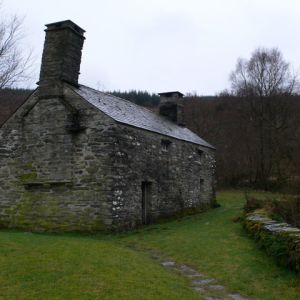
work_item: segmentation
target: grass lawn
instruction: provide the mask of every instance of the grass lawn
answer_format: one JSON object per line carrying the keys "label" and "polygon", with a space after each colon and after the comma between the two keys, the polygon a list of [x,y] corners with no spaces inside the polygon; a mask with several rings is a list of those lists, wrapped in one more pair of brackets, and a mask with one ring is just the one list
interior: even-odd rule
{"label": "grass lawn", "polygon": [[185,281],[176,275],[165,271],[160,265],[150,259],[148,255],[140,252],[136,252],[121,245],[115,241],[103,240],[99,238],[74,235],[63,235],[59,236],[25,233],[9,231],[1,231],[0,236],[0,299],[108,299],[199,299],[196,293],[190,290]]}
{"label": "grass lawn", "polygon": [[246,295],[263,299],[277,300],[290,299],[300,299],[300,275],[296,275],[289,271],[277,266],[273,258],[267,256],[265,252],[257,247],[254,241],[247,236],[240,223],[232,221],[237,217],[241,215],[244,202],[244,193],[237,191],[218,192],[217,198],[222,207],[181,220],[154,226],[124,237],[126,242],[136,244],[140,246],[159,250],[163,254],[178,261],[187,263],[199,270],[215,278],[222,284],[226,285],[229,290],[239,292]]}
{"label": "grass lawn", "polygon": [[168,258],[172,258],[181,263],[189,264],[201,272],[213,277],[223,284],[231,291],[262,299],[300,299],[300,276],[276,266],[274,260],[266,255],[244,232],[240,223],[233,222],[234,218],[240,215],[243,202],[243,193],[235,191],[218,192],[218,201],[222,207],[197,215],[186,217],[180,220],[149,226],[131,233],[115,235],[61,235],[35,234],[4,230],[0,231],[0,299],[138,299],[201,299],[197,293],[191,290],[185,280],[176,274],[168,272],[149,256],[148,251],[153,249]]}

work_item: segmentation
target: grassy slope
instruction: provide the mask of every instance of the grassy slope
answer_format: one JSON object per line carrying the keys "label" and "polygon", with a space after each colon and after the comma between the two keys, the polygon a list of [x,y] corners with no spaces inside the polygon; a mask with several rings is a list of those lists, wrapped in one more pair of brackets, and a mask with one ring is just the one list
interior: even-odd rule
{"label": "grassy slope", "polygon": [[166,271],[150,258],[144,249],[153,249],[165,256],[190,265],[215,278],[231,290],[262,299],[300,299],[300,277],[277,267],[272,259],[266,256],[264,252],[258,249],[254,242],[246,236],[239,223],[235,223],[231,220],[241,213],[243,194],[238,192],[221,192],[218,196],[221,207],[204,213],[164,224],[149,226],[130,234],[86,236],[78,235],[46,235],[7,231],[0,231],[0,299],[135,299],[201,299],[195,292],[190,290],[184,279]]}
{"label": "grassy slope", "polygon": [[258,249],[257,245],[245,235],[240,223],[234,223],[233,219],[241,214],[243,194],[239,192],[223,192],[218,194],[218,201],[222,207],[195,216],[189,217],[182,221],[153,226],[148,229],[126,237],[126,241],[144,247],[156,249],[168,257],[171,257],[180,262],[184,262],[217,279],[220,283],[224,284],[231,290],[262,299],[300,299],[300,277],[287,270],[277,267],[273,259],[267,256],[263,250]]}
{"label": "grassy slope", "polygon": [[114,242],[88,237],[65,235],[67,236],[44,235],[7,231],[1,231],[0,236],[0,299],[112,299],[199,299],[196,293],[190,290],[185,281],[174,274],[168,273],[159,265],[151,260],[147,255],[127,249]]}

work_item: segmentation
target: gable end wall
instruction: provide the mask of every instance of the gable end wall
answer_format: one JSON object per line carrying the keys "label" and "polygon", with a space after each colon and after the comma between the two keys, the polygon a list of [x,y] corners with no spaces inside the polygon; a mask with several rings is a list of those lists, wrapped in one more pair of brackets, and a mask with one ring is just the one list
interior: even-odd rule
{"label": "gable end wall", "polygon": [[111,226],[110,205],[110,193],[111,175],[110,150],[113,143],[112,132],[115,122],[84,101],[70,89],[65,87],[65,98],[38,99],[38,92],[29,98],[23,106],[4,125],[0,130],[0,226],[38,230],[67,231],[85,231],[102,229]]}

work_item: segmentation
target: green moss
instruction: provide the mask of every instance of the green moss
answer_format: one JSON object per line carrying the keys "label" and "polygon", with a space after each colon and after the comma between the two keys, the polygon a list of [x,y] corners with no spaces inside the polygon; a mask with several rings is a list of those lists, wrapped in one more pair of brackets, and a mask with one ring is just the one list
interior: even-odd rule
{"label": "green moss", "polygon": [[87,232],[105,230],[106,228],[105,224],[100,220],[95,220],[93,217],[93,209],[89,208],[83,210],[78,217],[78,212],[74,213],[69,209],[62,206],[57,198],[51,194],[39,192],[25,192],[20,202],[15,206],[10,209],[7,213],[10,217],[7,227],[19,228],[34,231],[50,231],[54,232],[69,231],[80,231]]}
{"label": "green moss", "polygon": [[33,181],[37,179],[37,174],[35,173],[25,173],[21,175],[20,178],[21,182],[24,183],[28,183]]}
{"label": "green moss", "polygon": [[32,169],[33,167],[33,162],[28,162],[24,165],[24,169]]}

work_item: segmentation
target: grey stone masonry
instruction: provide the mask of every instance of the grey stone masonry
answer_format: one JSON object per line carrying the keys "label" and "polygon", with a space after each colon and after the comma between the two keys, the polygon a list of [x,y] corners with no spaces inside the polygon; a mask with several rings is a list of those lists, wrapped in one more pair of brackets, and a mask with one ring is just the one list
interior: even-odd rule
{"label": "grey stone masonry", "polygon": [[[71,103],[60,98],[39,99],[38,90],[0,130],[0,225],[7,227],[13,227],[26,228],[32,230],[81,230],[86,231],[100,229],[111,225],[111,201],[110,197],[111,185],[111,166],[110,153],[113,146],[113,132],[114,124],[108,117],[74,96]],[[80,116],[81,128],[74,124],[74,111],[85,111]],[[70,89],[65,89],[66,97],[68,96]]]}
{"label": "grey stone masonry", "polygon": [[142,130],[138,130],[127,126],[118,125],[115,132],[116,139],[112,153],[112,165],[115,178],[113,189],[117,198],[113,201],[112,214],[114,223],[120,223],[124,226],[134,226],[142,222],[140,217],[142,193],[141,182],[145,182],[149,183],[151,196],[149,197],[148,208],[148,222],[152,222],[162,217],[170,216],[181,210],[192,208],[211,207],[215,198],[214,191],[214,173],[215,167],[214,150],[189,143],[170,138],[163,137],[156,134]]}
{"label": "grey stone masonry", "polygon": [[166,117],[170,120],[176,123],[181,126],[184,126],[184,111],[183,98],[182,100],[183,94],[179,92],[168,92],[166,93],[159,93],[160,97],[159,112],[159,114]]}
{"label": "grey stone masonry", "polygon": [[257,210],[246,215],[244,223],[245,227],[252,236],[263,245],[268,254],[274,256],[279,264],[286,266],[291,269],[299,273],[300,269],[300,229],[292,226],[284,222],[279,222],[271,219]]}
{"label": "grey stone masonry", "polygon": [[68,20],[47,25],[45,41],[40,74],[40,79],[39,83],[40,89],[39,93],[41,98],[45,97],[62,95],[62,82],[67,82],[75,86],[78,86],[78,81],[81,59],[82,50],[84,39],[84,30],[72,22]]}

